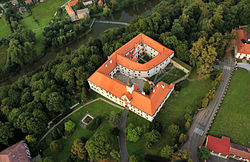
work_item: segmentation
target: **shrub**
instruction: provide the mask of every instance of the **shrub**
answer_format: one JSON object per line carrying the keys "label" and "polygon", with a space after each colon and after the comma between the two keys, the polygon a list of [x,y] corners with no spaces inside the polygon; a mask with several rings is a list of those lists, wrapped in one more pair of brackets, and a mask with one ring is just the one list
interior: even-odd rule
{"label": "shrub", "polygon": [[87,129],[91,130],[95,130],[99,127],[102,122],[102,117],[100,116],[98,116],[92,120],[87,126]]}
{"label": "shrub", "polygon": [[208,159],[210,155],[210,152],[206,147],[202,146],[202,147],[198,149],[198,154],[199,160],[203,162],[204,161]]}
{"label": "shrub", "polygon": [[56,128],[52,130],[52,137],[55,141],[56,140],[62,137],[63,134],[60,129]]}
{"label": "shrub", "polygon": [[188,130],[189,130],[190,126],[190,122],[188,120],[185,124],[185,129]]}
{"label": "shrub", "polygon": [[57,141],[59,140],[55,140],[50,143],[50,148],[52,152],[60,152],[62,149],[63,148],[61,142]]}
{"label": "shrub", "polygon": [[173,124],[169,126],[168,129],[169,134],[173,137],[177,137],[179,135],[180,131],[179,126],[174,124]]}
{"label": "shrub", "polygon": [[138,162],[138,161],[135,155],[131,155],[129,158],[129,162]]}
{"label": "shrub", "polygon": [[159,132],[155,130],[152,130],[152,131],[148,133],[144,136],[146,136],[146,143],[145,144],[147,148],[151,148],[153,144],[154,144],[159,141],[160,137],[161,136]]}
{"label": "shrub", "polygon": [[65,121],[65,131],[69,132],[73,132],[75,128],[76,124],[75,126],[75,123],[70,120],[69,119],[66,123]]}
{"label": "shrub", "polygon": [[161,156],[167,158],[171,158],[174,152],[173,148],[171,146],[167,145],[164,147],[163,147],[160,153]]}
{"label": "shrub", "polygon": [[141,127],[138,127],[134,128],[133,124],[130,123],[126,129],[126,136],[127,134],[126,139],[129,141],[134,142],[138,141],[143,132]]}
{"label": "shrub", "polygon": [[179,143],[183,144],[184,143],[185,143],[187,139],[187,135],[183,133],[181,133],[181,135],[179,137]]}

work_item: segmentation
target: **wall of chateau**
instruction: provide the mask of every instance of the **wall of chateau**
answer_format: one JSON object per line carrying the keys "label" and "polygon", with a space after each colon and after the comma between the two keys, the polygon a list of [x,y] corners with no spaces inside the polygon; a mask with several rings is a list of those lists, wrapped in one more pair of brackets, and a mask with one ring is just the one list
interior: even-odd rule
{"label": "wall of chateau", "polygon": [[246,55],[248,54],[238,53],[236,53],[235,57],[237,58],[235,59],[243,59],[250,60],[250,54]]}
{"label": "wall of chateau", "polygon": [[170,62],[171,57],[168,57],[168,58],[154,67],[146,71],[138,71],[130,69],[119,64],[118,67],[119,67],[119,71],[123,74],[132,78],[135,78],[142,79],[146,77],[150,77],[158,73],[159,73],[159,71],[165,68]]}
{"label": "wall of chateau", "polygon": [[145,53],[149,56],[153,58],[157,56],[158,56],[159,52],[149,46],[145,44],[143,44],[144,48],[144,53]]}
{"label": "wall of chateau", "polygon": [[107,91],[92,83],[93,82],[88,81],[89,84],[91,89],[107,98],[116,103],[124,107],[126,107],[131,111],[144,118],[147,120],[152,121],[153,119],[153,117],[144,112],[137,108],[132,105],[128,104],[126,104],[126,102],[121,99],[120,98],[113,95]]}

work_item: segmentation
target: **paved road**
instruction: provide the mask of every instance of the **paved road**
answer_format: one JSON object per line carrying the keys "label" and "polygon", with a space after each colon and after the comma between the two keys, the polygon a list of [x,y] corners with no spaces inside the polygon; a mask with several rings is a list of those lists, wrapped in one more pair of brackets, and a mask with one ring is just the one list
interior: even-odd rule
{"label": "paved road", "polygon": [[232,57],[229,56],[224,59],[224,63],[222,81],[218,88],[217,88],[215,97],[213,101],[209,104],[207,108],[199,112],[194,118],[190,129],[188,132],[188,141],[183,145],[182,149],[187,150],[191,152],[191,157],[194,162],[198,162],[197,151],[197,149],[204,137],[210,126],[212,121],[215,116],[215,114],[218,109],[226,91],[228,84],[230,80],[233,67],[233,61]]}
{"label": "paved road", "polygon": [[237,67],[240,67],[245,69],[249,71],[250,73],[250,64],[246,63],[237,63]]}
{"label": "paved road", "polygon": [[124,109],[122,113],[121,120],[120,131],[119,135],[119,139],[121,154],[121,162],[128,162],[129,160],[129,158],[126,145],[126,136],[124,131],[126,127],[126,122],[128,111],[127,109]]}

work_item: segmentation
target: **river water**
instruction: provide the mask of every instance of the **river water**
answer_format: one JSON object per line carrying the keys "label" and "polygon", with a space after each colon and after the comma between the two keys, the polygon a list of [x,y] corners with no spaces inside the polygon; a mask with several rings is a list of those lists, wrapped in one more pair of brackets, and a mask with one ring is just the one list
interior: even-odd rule
{"label": "river water", "polygon": [[[109,17],[104,17],[102,16],[95,19],[99,20],[106,20],[110,21],[129,22],[135,18],[139,16],[146,16],[152,13],[152,12],[154,8],[160,1],[161,0],[153,0],[151,1],[147,1],[146,3],[137,5],[123,9],[123,10],[115,12]],[[9,84],[15,81],[20,77],[30,72],[32,72],[38,69],[44,64],[49,61],[53,60],[57,55],[65,51],[65,48],[63,48],[57,52],[48,52],[45,56],[35,63],[24,68],[14,76],[10,77],[7,81],[0,83],[0,86],[4,85]],[[117,27],[123,27],[123,25],[105,24],[99,23],[95,23],[92,28],[92,30],[88,35],[81,39],[77,40],[73,43],[68,46],[73,50],[78,48],[87,41],[89,37],[97,37],[106,30],[110,28]]]}

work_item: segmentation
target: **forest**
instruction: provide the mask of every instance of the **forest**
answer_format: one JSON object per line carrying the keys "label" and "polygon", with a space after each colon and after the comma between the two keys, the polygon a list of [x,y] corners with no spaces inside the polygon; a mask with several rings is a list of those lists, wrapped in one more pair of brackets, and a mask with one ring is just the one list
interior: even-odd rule
{"label": "forest", "polygon": [[[139,17],[132,21],[129,26],[121,28],[114,28],[105,32],[98,38],[90,38],[87,43],[83,45],[78,49],[71,51],[67,50],[64,54],[59,56],[54,60],[42,66],[40,70],[30,75],[26,75],[20,78],[14,83],[0,88],[0,150],[1,150],[13,144],[28,135],[38,139],[42,136],[46,129],[48,122],[59,114],[67,112],[76,96],[84,103],[87,99],[89,91],[87,79],[107,58],[111,54],[117,49],[141,32],[158,41],[175,51],[175,55],[181,60],[195,67],[200,78],[203,79],[209,78],[213,70],[212,65],[215,59],[222,57],[227,46],[230,41],[236,37],[233,31],[238,25],[250,24],[250,1],[248,0],[180,0],[162,0],[155,8],[153,14],[146,17]],[[14,40],[9,41],[9,45],[8,54],[9,62],[22,65],[33,55],[32,49],[32,43],[35,39],[31,31],[22,32],[21,26],[13,36]],[[35,145],[38,140],[33,140],[31,144]],[[22,53],[22,57],[18,57],[20,53]],[[18,47],[16,48],[9,48],[12,46]],[[51,42],[47,44],[50,46]]]}

